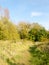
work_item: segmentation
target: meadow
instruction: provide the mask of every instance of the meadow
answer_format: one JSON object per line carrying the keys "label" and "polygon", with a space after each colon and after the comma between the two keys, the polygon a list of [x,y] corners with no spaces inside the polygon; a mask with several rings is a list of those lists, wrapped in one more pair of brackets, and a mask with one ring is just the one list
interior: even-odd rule
{"label": "meadow", "polygon": [[0,44],[0,65],[49,65],[49,43],[47,42],[34,42],[25,40],[15,41],[17,42],[9,41],[2,41],[1,39]]}
{"label": "meadow", "polygon": [[32,44],[32,42],[28,41],[19,41],[18,43],[18,41],[15,43],[11,41],[0,41],[0,65],[29,65],[30,53],[28,51],[29,48]]}

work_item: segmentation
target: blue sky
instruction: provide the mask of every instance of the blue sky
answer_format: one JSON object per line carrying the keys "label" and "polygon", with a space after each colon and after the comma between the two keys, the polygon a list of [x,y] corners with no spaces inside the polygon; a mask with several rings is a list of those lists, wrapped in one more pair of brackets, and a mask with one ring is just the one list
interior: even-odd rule
{"label": "blue sky", "polygon": [[49,29],[49,0],[0,0],[0,6],[3,8],[8,8],[10,12],[10,17],[14,24],[15,22],[16,24],[20,22],[20,21],[24,21],[30,23],[37,22],[42,25],[47,29]]}

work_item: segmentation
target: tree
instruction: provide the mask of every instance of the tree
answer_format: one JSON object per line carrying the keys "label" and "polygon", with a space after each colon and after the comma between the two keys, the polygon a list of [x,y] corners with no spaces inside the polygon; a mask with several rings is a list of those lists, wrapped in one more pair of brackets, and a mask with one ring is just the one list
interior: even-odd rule
{"label": "tree", "polygon": [[22,22],[20,22],[18,26],[18,29],[20,36],[21,39],[26,39],[28,37],[28,33],[30,28],[30,24]]}
{"label": "tree", "polygon": [[47,40],[47,33],[44,27],[43,27],[38,24],[34,24],[32,28],[29,32],[28,35],[28,39],[30,39],[34,41],[43,41]]}
{"label": "tree", "polygon": [[8,19],[4,17],[4,19],[3,17],[0,21],[0,40],[16,40],[20,38],[18,32],[17,27],[16,29],[16,25],[15,25],[8,20],[10,19]]}

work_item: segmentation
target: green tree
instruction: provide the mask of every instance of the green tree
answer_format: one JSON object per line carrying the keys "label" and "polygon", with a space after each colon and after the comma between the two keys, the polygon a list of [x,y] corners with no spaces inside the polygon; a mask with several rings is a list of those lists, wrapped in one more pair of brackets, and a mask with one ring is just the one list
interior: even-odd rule
{"label": "green tree", "polygon": [[20,22],[18,26],[18,29],[20,36],[21,39],[26,39],[28,37],[28,33],[30,28],[30,24],[22,22]]}
{"label": "green tree", "polygon": [[3,17],[0,21],[0,41],[1,39],[4,40],[16,40],[20,38],[19,35],[16,25],[15,25],[8,20],[10,19],[8,19],[4,17],[4,19]]}
{"label": "green tree", "polygon": [[34,41],[43,41],[47,40],[47,33],[44,27],[43,27],[38,24],[34,24],[31,30],[30,30],[28,34],[28,38]]}

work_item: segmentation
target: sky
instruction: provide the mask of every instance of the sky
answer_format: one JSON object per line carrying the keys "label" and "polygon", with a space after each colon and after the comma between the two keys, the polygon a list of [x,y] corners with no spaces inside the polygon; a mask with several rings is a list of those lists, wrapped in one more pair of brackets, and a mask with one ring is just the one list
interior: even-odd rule
{"label": "sky", "polygon": [[0,6],[3,8],[8,8],[10,13],[10,18],[12,21],[12,22],[16,24],[20,22],[21,21],[23,21],[24,23],[24,21],[28,23],[34,23],[32,22],[38,23],[45,27],[47,29],[49,29],[49,0],[0,0]]}

